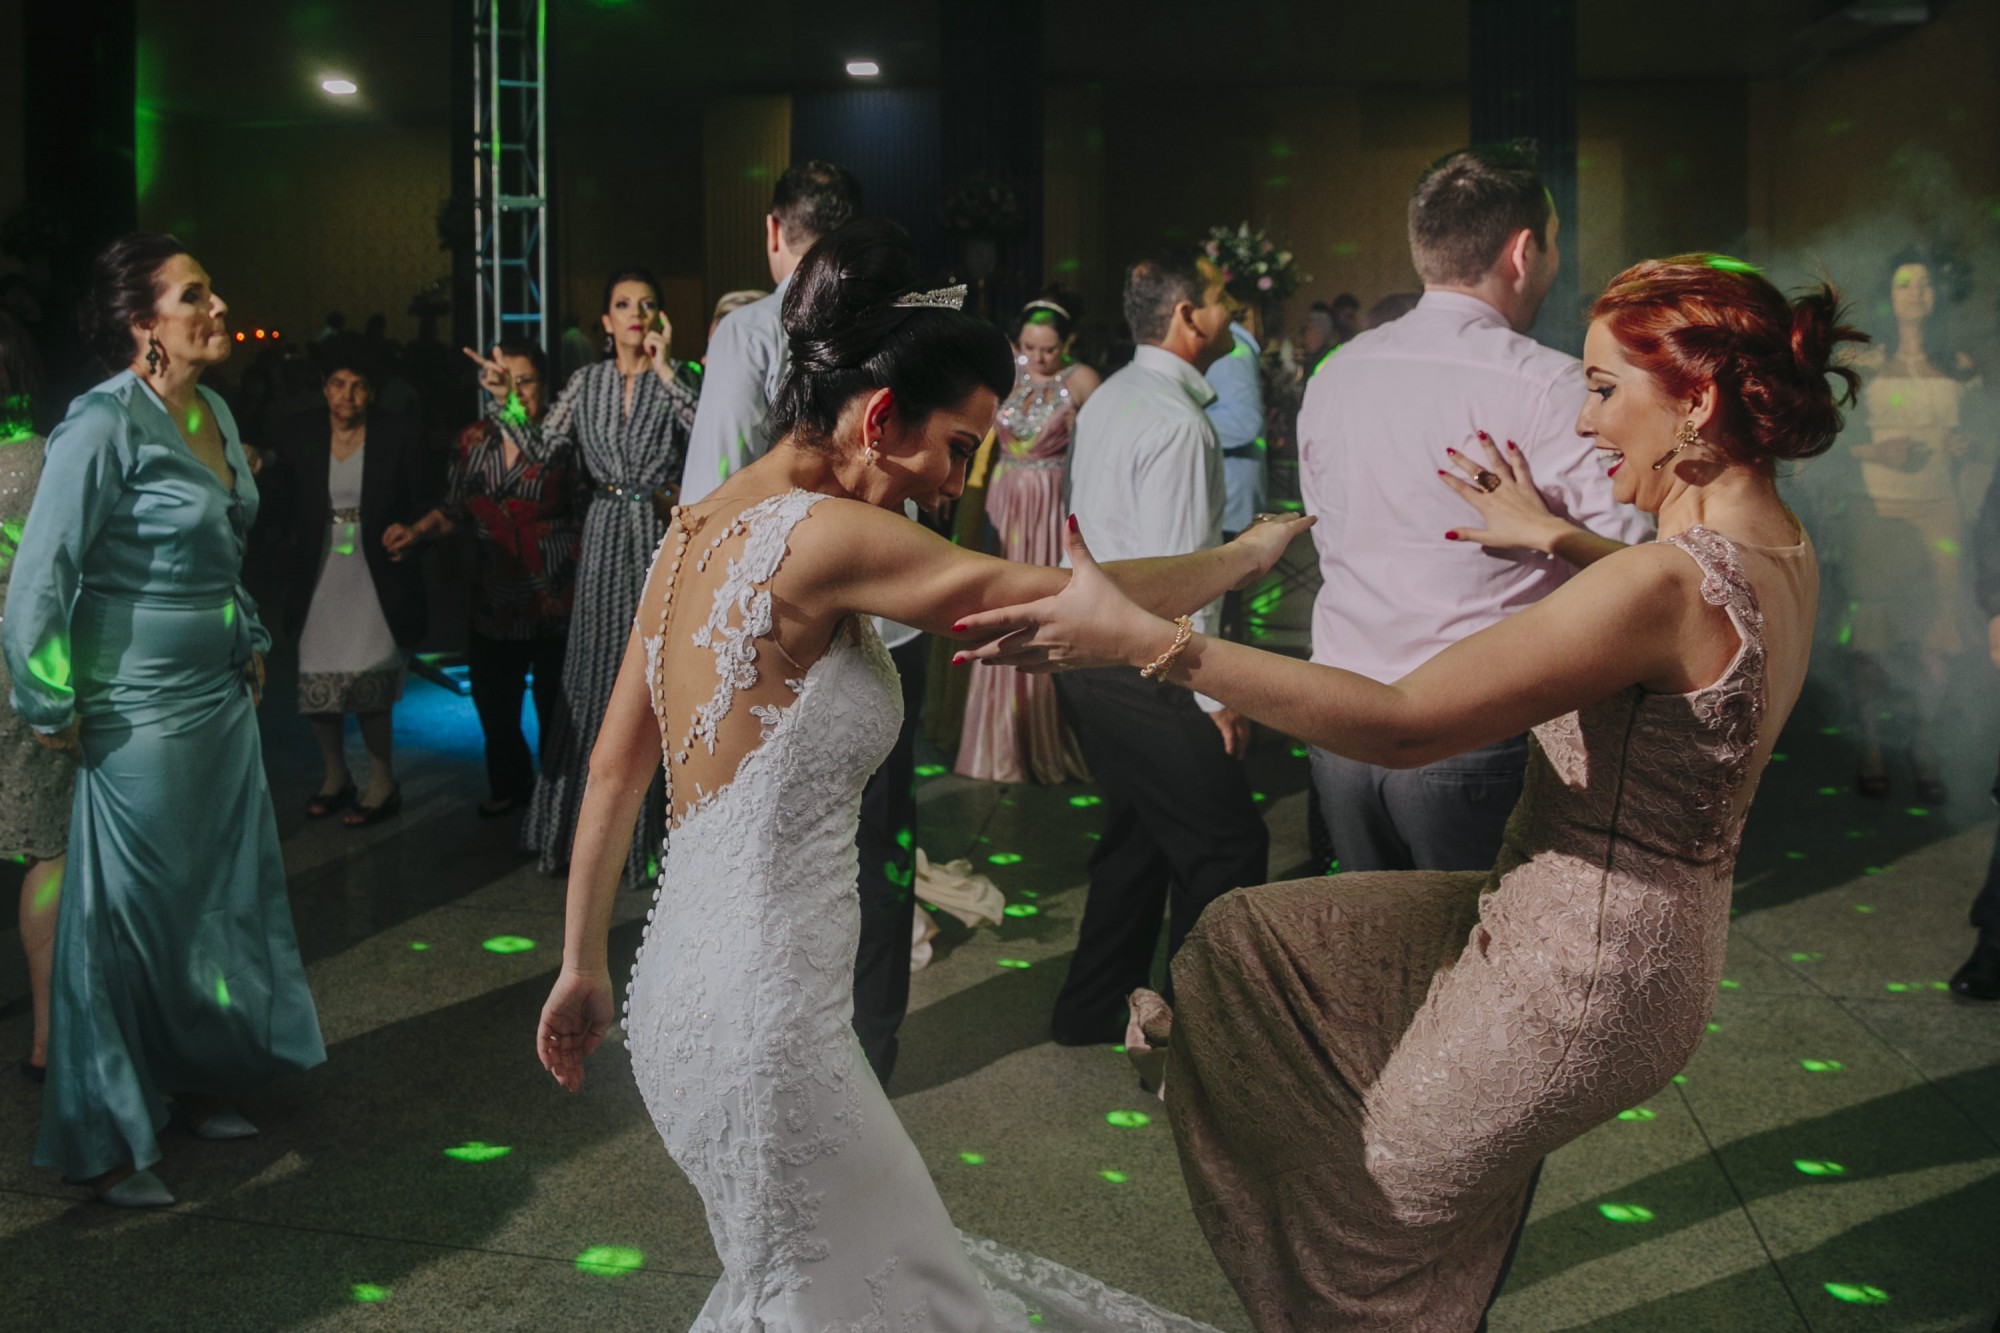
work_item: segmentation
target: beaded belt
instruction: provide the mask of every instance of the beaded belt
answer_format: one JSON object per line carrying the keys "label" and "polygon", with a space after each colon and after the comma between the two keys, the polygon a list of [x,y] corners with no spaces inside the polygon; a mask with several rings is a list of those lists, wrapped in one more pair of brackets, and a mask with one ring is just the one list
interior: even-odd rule
{"label": "beaded belt", "polygon": [[331,509],[330,521],[336,523],[358,523],[361,518],[361,511],[359,507],[344,507]]}
{"label": "beaded belt", "polygon": [[631,502],[650,503],[653,493],[650,489],[638,490],[606,482],[600,484],[600,489],[606,493]]}

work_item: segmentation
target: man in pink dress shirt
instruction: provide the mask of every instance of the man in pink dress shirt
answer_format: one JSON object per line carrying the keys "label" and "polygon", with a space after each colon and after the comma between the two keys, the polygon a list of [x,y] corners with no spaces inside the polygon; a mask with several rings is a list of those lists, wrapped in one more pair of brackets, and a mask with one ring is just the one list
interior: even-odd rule
{"label": "man in pink dress shirt", "polygon": [[[1413,262],[1426,290],[1414,311],[1343,344],[1309,382],[1298,426],[1301,483],[1325,580],[1314,609],[1313,659],[1385,682],[1397,681],[1439,651],[1549,594],[1571,574],[1568,564],[1538,552],[1490,549],[1454,537],[1479,519],[1438,477],[1450,446],[1481,460],[1478,432],[1519,444],[1551,509],[1603,535],[1629,542],[1652,536],[1646,516],[1612,501],[1610,479],[1574,426],[1587,389],[1579,361],[1526,336],[1557,272],[1559,222],[1530,149],[1513,146],[1462,149],[1434,162],[1413,190],[1408,215]],[[1495,862],[1504,825],[1519,795],[1526,758],[1525,736],[1424,767],[1396,772],[1313,750],[1314,784],[1341,869],[1485,869]]]}

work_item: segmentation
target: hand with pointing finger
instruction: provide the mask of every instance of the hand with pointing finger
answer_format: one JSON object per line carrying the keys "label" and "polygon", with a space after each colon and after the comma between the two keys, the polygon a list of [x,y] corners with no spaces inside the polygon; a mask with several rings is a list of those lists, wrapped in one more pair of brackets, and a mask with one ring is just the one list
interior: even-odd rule
{"label": "hand with pointing finger", "polygon": [[496,345],[492,350],[490,357],[481,355],[470,348],[462,348],[462,353],[480,368],[479,380],[482,389],[504,406],[514,394],[515,388],[512,375],[502,358],[501,349]]}

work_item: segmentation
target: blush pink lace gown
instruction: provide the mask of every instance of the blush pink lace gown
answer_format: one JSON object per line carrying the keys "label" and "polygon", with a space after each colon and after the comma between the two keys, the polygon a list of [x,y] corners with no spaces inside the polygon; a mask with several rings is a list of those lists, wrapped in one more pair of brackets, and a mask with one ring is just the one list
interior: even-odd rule
{"label": "blush pink lace gown", "polygon": [[[1011,561],[1054,567],[1062,561],[1063,478],[1076,412],[1067,383],[1074,367],[1037,386],[1023,374],[998,416],[998,452],[986,499],[986,515],[999,535],[1002,556]],[[955,766],[959,775],[1002,782],[1053,784],[1089,776],[1078,746],[1060,714],[1053,680],[1004,666],[973,671]]]}
{"label": "blush pink lace gown", "polygon": [[1727,610],[1743,646],[1716,683],[1686,696],[1627,690],[1537,728],[1525,789],[1491,873],[1363,873],[1241,890],[1209,906],[1177,958],[1167,1100],[1194,1206],[1210,1242],[1259,1330],[1357,1330],[1426,1333],[1473,1329],[1489,1299],[1536,1164],[1548,1153],[1658,1091],[1688,1060],[1703,1035],[1722,970],[1735,856],[1755,785],[1804,679],[1818,585],[1811,545],[1755,549],[1697,527],[1670,540],[1702,566],[1704,599]]}

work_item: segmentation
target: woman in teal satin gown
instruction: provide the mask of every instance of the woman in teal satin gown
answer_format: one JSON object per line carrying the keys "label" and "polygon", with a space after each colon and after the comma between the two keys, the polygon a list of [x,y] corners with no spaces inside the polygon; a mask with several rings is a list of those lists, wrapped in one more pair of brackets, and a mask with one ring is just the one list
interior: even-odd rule
{"label": "woman in teal satin gown", "polygon": [[75,400],[48,442],[43,475],[16,557],[0,643],[13,679],[12,705],[47,744],[80,752],[65,880],[57,927],[48,1075],[35,1162],[91,1184],[109,1203],[170,1204],[172,1197],[152,1172],[172,1100],[198,1135],[243,1138],[256,1130],[219,1100],[325,1057],[294,934],[254,712],[269,638],[239,580],[246,538],[259,495],[228,407],[196,379],[231,349],[222,305],[201,268],[173,238],[139,233],[114,243],[98,260],[83,322],[101,359],[129,367]]}

